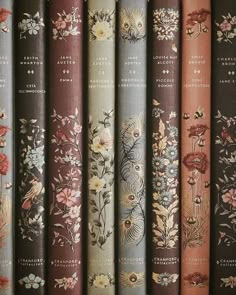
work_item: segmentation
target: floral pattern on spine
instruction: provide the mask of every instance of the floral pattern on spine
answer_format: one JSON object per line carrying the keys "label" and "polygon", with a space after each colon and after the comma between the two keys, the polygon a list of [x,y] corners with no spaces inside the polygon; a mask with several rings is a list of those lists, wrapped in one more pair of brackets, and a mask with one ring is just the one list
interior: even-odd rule
{"label": "floral pattern on spine", "polygon": [[23,118],[19,120],[20,124],[20,131],[21,139],[19,148],[20,150],[20,162],[19,173],[21,181],[18,189],[21,197],[21,206],[20,217],[18,221],[18,225],[20,229],[22,239],[26,239],[33,242],[39,238],[43,232],[45,226],[44,221],[44,195],[45,191],[42,179],[45,165],[44,148],[45,148],[44,143],[45,130],[38,125],[37,119],[33,119],[27,120]]}
{"label": "floral pattern on spine", "polygon": [[89,31],[89,40],[92,41],[97,41],[112,40],[114,39],[115,25],[115,11],[104,10],[100,9],[102,10],[89,11],[88,13]]}
{"label": "floral pattern on spine", "polygon": [[171,274],[164,272],[166,273],[157,274],[159,273],[152,273],[152,278],[155,283],[162,286],[163,287],[167,287],[171,284],[176,283],[179,278],[179,275],[177,274]]}
{"label": "floral pattern on spine", "polygon": [[236,277],[231,276],[226,278],[221,278],[221,282],[222,281],[220,286],[225,288],[229,287],[232,288],[236,288]]}
{"label": "floral pattern on spine", "polygon": [[18,24],[18,27],[20,39],[26,39],[26,38],[34,35],[38,35],[39,31],[45,26],[43,18],[41,18],[39,12],[38,12],[34,15],[32,15],[28,13],[24,13],[22,19]]}
{"label": "floral pattern on spine", "polygon": [[74,246],[80,242],[81,218],[81,210],[82,170],[81,134],[82,128],[78,110],[76,107],[74,114],[63,116],[57,113],[58,112],[54,109],[52,116],[51,114],[52,123],[56,128],[54,134],[52,135],[51,142],[54,148],[54,162],[57,167],[57,174],[55,175],[51,184],[53,199],[50,208],[50,215],[54,216],[57,221],[53,223],[54,231],[54,237],[52,245],[62,247],[69,246],[72,251],[74,251]]}
{"label": "floral pattern on spine", "polygon": [[44,286],[45,285],[45,281],[38,276],[35,276],[37,275],[31,273],[31,274],[19,280],[18,283],[23,286],[24,286],[25,289],[39,289],[39,288]]}
{"label": "floral pattern on spine", "polygon": [[120,184],[121,190],[121,196],[120,203],[122,208],[122,212],[119,223],[120,231],[120,244],[126,246],[138,246],[144,238],[145,234],[145,179],[144,181],[145,173],[144,165],[145,157],[145,127],[143,114],[135,115],[123,122],[120,133],[120,146],[121,156],[119,166],[121,180]]}
{"label": "floral pattern on spine", "polygon": [[[1,110],[0,113],[0,188],[1,192],[0,199],[0,248],[6,247],[6,240],[9,236],[9,227],[11,223],[12,215],[12,183],[8,182],[7,178],[9,172],[11,168],[11,164],[8,157],[6,148],[8,144],[6,136],[11,130],[5,123],[7,116],[5,110]],[[9,288],[11,283],[9,278],[4,276],[0,276],[0,292]]]}
{"label": "floral pattern on spine", "polygon": [[190,274],[189,274],[184,277],[184,280],[185,284],[192,288],[202,288],[207,287],[209,283],[209,279],[207,275],[205,275],[199,272],[195,272]]}
{"label": "floral pattern on spine", "polygon": [[218,236],[218,246],[224,246],[228,247],[232,246],[236,244],[236,186],[235,182],[236,170],[236,116],[232,117],[228,117],[223,114],[218,109],[218,113],[215,117],[215,122],[219,128],[219,132],[216,136],[215,140],[215,144],[219,150],[219,163],[220,167],[218,171],[221,175],[216,181],[217,201],[215,207],[215,214],[219,223],[218,225],[219,229]]}
{"label": "floral pattern on spine", "polygon": [[3,33],[8,33],[9,31],[9,26],[8,28],[7,20],[10,15],[12,15],[12,12],[5,8],[0,7],[0,32]]}
{"label": "floral pattern on spine", "polygon": [[77,282],[78,284],[78,279],[77,272],[75,272],[71,277],[67,278],[64,277],[59,279],[54,279],[55,283],[54,287],[57,288],[63,288],[65,290],[73,290],[76,286]]}
{"label": "floral pattern on spine", "polygon": [[156,36],[158,40],[173,40],[175,39],[175,35],[179,30],[179,11],[171,8],[160,8],[162,9],[157,9],[153,11],[153,32],[156,33]]}
{"label": "floral pattern on spine", "polygon": [[177,116],[175,112],[170,112],[167,120],[163,121],[162,116],[165,112],[160,107],[160,103],[153,99],[153,120],[157,121],[159,125],[158,132],[153,132],[152,136],[153,140],[152,151],[153,151],[152,162],[153,184],[152,183],[153,193],[153,211],[155,218],[152,226],[153,242],[157,249],[171,249],[176,247],[179,235],[179,227],[175,219],[176,214],[179,212],[179,198],[177,190],[178,184],[178,171],[179,167],[178,154],[178,129],[174,126],[173,121]]}
{"label": "floral pattern on spine", "polygon": [[143,9],[121,9],[120,13],[119,30],[120,38],[124,41],[128,41],[132,43],[138,42],[139,41],[145,39],[146,35],[146,27],[144,11]]}
{"label": "floral pattern on spine", "polygon": [[102,289],[110,287],[115,285],[115,281],[113,276],[111,274],[107,274],[102,273],[98,274],[94,274],[91,276],[89,276],[89,284],[90,286],[95,288]]}
{"label": "floral pattern on spine", "polygon": [[138,288],[144,285],[145,281],[145,273],[143,272],[139,273],[133,272],[121,272],[119,275],[119,281],[122,286],[132,288]]}
{"label": "floral pattern on spine", "polygon": [[186,32],[189,38],[194,39],[200,36],[201,34],[210,32],[209,31],[209,29],[207,25],[206,26],[206,22],[211,13],[210,12],[209,10],[202,8],[201,9],[194,11],[188,14],[188,18],[186,24],[187,25]]}
{"label": "floral pattern on spine", "polygon": [[60,13],[57,13],[57,17],[56,21],[52,20],[53,27],[52,31],[54,40],[66,40],[67,37],[72,36],[76,36],[80,34],[81,34],[79,27],[79,23],[82,23],[81,17],[79,13],[79,8],[72,7],[71,13],[67,13],[64,11]]}
{"label": "floral pattern on spine", "polygon": [[96,125],[93,121],[92,117],[90,117],[89,124],[89,160],[90,164],[89,175],[89,193],[90,197],[89,204],[90,218],[88,226],[89,233],[91,240],[91,246],[97,247],[103,250],[107,240],[113,235],[113,227],[107,225],[107,211],[111,207],[111,203],[113,196],[114,170],[114,140],[111,134],[110,127],[111,129],[114,114],[113,110],[103,112],[103,117]]}
{"label": "floral pattern on spine", "polygon": [[218,27],[217,34],[217,40],[219,43],[224,42],[226,42],[232,44],[233,39],[236,37],[236,16],[232,16],[229,12],[227,16],[222,15],[222,19],[221,22],[215,22],[216,26]]}
{"label": "floral pattern on spine", "polygon": [[200,106],[195,112],[191,118],[190,114],[186,113],[182,116],[186,121],[192,118],[191,122],[195,121],[197,123],[189,125],[188,134],[188,138],[191,142],[192,150],[187,154],[183,156],[183,165],[188,169],[189,173],[188,183],[189,189],[186,193],[185,198],[190,199],[191,203],[184,209],[183,214],[184,217],[183,222],[183,245],[185,249],[187,247],[192,248],[201,247],[205,242],[205,236],[208,230],[207,224],[208,218],[209,199],[207,197],[209,193],[209,180],[203,182],[203,176],[209,168],[209,161],[205,152],[204,148],[206,144],[205,133],[210,131],[207,125],[199,123],[205,116],[204,110]]}

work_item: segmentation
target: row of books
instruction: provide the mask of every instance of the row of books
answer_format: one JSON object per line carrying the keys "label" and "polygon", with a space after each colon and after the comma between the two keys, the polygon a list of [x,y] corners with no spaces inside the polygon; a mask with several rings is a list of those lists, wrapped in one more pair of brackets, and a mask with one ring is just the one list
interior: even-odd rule
{"label": "row of books", "polygon": [[155,294],[166,295],[209,295],[234,294],[236,286],[236,127],[236,0],[158,0],[87,0],[14,1],[0,0],[0,252],[0,294],[9,295],[60,295],[64,294],[77,295],[135,295]]}

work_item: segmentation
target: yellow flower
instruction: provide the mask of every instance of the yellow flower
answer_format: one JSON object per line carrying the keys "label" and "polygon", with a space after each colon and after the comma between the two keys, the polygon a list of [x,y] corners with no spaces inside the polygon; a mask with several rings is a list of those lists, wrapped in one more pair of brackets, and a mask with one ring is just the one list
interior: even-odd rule
{"label": "yellow flower", "polygon": [[98,178],[100,177],[94,176],[89,180],[89,186],[90,190],[94,190],[98,193],[99,192],[103,189],[105,184],[105,180],[103,179]]}
{"label": "yellow flower", "polygon": [[111,38],[113,32],[111,27],[110,26],[108,22],[104,21],[100,22],[97,22],[92,28],[92,32],[94,36],[95,36],[97,40],[106,40],[110,38]]}
{"label": "yellow flower", "polygon": [[95,280],[94,278],[94,283],[93,283],[96,288],[105,288],[110,285],[110,282],[108,276],[106,275],[101,274],[101,275],[96,276]]}

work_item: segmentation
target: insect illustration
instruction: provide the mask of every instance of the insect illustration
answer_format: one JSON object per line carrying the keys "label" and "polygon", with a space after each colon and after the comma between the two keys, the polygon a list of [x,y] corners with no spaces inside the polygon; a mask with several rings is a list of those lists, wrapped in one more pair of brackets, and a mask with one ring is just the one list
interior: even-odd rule
{"label": "insect illustration", "polygon": [[128,40],[132,43],[134,43],[143,39],[146,37],[146,26],[145,19],[144,10],[140,9],[132,9],[134,10],[128,9],[122,9],[120,15],[120,36],[124,41]]}
{"label": "insect illustration", "polygon": [[205,116],[204,109],[201,109],[199,106],[197,110],[194,114],[194,119],[198,119],[206,117]]}

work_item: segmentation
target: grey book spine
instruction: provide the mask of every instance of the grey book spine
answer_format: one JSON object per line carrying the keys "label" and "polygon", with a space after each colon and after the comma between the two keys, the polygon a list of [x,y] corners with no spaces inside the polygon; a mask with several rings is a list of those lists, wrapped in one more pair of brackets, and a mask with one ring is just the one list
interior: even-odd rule
{"label": "grey book spine", "polygon": [[133,1],[127,0],[121,0],[118,4],[118,95],[118,138],[119,142],[118,147],[118,192],[119,212],[118,216],[119,236],[118,257],[119,295],[146,294],[146,261],[145,257],[146,251],[145,243],[146,231],[145,227],[146,221],[145,202],[146,196],[145,162],[146,154],[146,57],[147,44],[146,39],[147,4],[146,0]]}
{"label": "grey book spine", "polygon": [[14,89],[13,80],[13,11],[13,1],[5,0],[0,0],[0,180],[0,192],[1,190],[0,199],[0,294],[9,295],[14,295],[13,260],[13,229],[12,224],[14,193],[12,186],[13,184],[13,172],[14,168],[13,151],[13,93]]}
{"label": "grey book spine", "polygon": [[115,294],[115,280],[114,282],[115,271],[114,256],[115,258],[114,239],[115,232],[114,223],[114,135],[115,79],[115,0],[88,0],[88,110],[89,114],[88,133],[88,226],[88,295],[111,295]]}

